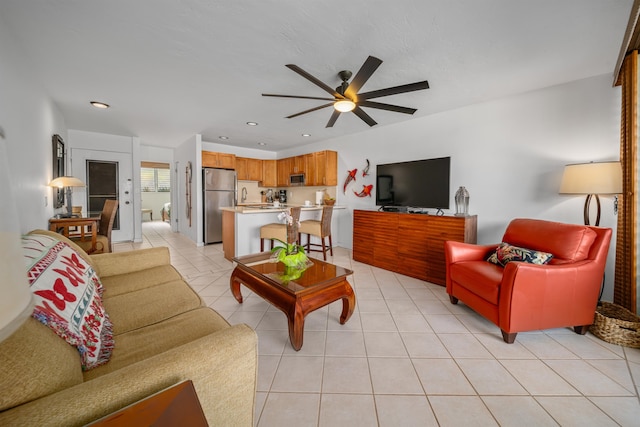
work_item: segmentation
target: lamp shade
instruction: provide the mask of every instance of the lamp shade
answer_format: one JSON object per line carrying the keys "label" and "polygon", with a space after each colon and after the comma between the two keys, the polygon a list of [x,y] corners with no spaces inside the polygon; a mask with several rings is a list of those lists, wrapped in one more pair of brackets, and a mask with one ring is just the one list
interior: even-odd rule
{"label": "lamp shade", "polygon": [[51,187],[63,188],[68,187],[84,187],[85,185],[80,179],[70,176],[63,176],[53,179],[48,185]]}
{"label": "lamp shade", "polygon": [[566,165],[564,170],[559,193],[562,194],[620,194],[622,191],[622,171],[620,162],[616,161],[610,162],[596,162]]}
{"label": "lamp shade", "polygon": [[10,183],[10,177],[5,147],[5,142],[0,140],[0,196],[2,203],[0,203],[0,271],[2,276],[0,280],[0,341],[4,340],[14,332],[26,321],[33,311],[32,295],[27,280],[27,275],[20,242],[20,230]]}
{"label": "lamp shade", "polygon": [[340,112],[349,112],[353,110],[356,106],[356,104],[352,101],[348,99],[344,99],[335,102],[334,105],[335,110],[339,111]]}

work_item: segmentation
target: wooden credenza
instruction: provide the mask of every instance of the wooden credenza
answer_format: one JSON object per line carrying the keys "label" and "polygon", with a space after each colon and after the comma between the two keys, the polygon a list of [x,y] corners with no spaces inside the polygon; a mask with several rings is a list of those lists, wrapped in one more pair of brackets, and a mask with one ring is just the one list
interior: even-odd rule
{"label": "wooden credenza", "polygon": [[471,243],[477,243],[477,216],[441,216],[406,213],[354,210],[353,239],[353,259],[357,261],[441,285],[445,285],[446,273],[444,250],[444,241],[449,240]]}

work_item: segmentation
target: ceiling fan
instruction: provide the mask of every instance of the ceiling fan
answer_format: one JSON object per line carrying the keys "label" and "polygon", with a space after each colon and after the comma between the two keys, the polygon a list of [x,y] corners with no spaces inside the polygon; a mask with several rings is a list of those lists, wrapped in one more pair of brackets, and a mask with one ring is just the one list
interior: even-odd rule
{"label": "ceiling fan", "polygon": [[341,85],[334,89],[294,64],[287,64],[286,67],[292,70],[329,93],[334,98],[272,94],[262,94],[262,96],[290,98],[323,100],[331,102],[285,117],[292,118],[331,106],[335,107],[326,126],[332,128],[341,113],[351,111],[370,126],[378,124],[360,107],[367,107],[407,114],[414,114],[417,109],[370,101],[370,99],[414,91],[428,89],[428,81],[424,81],[381,89],[363,93],[357,93],[380,65],[383,61],[370,55],[350,83],[348,82],[353,72],[345,70],[338,73],[342,81]]}

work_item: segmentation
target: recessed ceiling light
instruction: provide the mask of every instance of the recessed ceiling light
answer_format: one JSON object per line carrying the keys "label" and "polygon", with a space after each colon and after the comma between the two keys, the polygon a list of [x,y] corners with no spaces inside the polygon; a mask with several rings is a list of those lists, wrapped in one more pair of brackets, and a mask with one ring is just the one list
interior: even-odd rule
{"label": "recessed ceiling light", "polygon": [[227,140],[230,138],[227,136],[219,136],[219,139],[223,140]]}
{"label": "recessed ceiling light", "polygon": [[258,145],[262,146],[266,146],[267,144],[264,142],[258,142]]}
{"label": "recessed ceiling light", "polygon": [[247,125],[252,126],[257,126],[258,124],[257,122],[253,122],[249,121],[251,122],[246,122]]}
{"label": "recessed ceiling light", "polygon": [[109,104],[97,101],[90,101],[90,104],[95,107],[98,108],[102,109],[106,109],[110,107]]}
{"label": "recessed ceiling light", "polygon": [[309,137],[312,135],[305,133],[301,135],[304,137]]}

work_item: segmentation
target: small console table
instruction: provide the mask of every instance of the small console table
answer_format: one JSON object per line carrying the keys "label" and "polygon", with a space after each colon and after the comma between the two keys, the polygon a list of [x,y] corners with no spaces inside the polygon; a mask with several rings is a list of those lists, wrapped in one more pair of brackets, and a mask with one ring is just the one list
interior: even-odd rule
{"label": "small console table", "polygon": [[357,261],[441,285],[445,285],[446,275],[444,252],[444,241],[449,240],[471,243],[477,243],[477,216],[441,216],[409,213],[354,210],[353,237],[353,259]]}
{"label": "small console table", "polygon": [[61,234],[68,238],[73,237],[77,237],[81,240],[91,239],[91,247],[88,252],[90,254],[97,250],[97,232],[100,220],[100,217],[89,217],[85,218],[79,217],[72,217],[68,218],[49,218],[49,230],[60,233]]}
{"label": "small console table", "polygon": [[167,427],[180,425],[194,427],[207,427],[208,425],[194,387],[192,381],[188,380],[161,391],[105,417],[91,423],[86,427],[110,427],[143,426]]}

